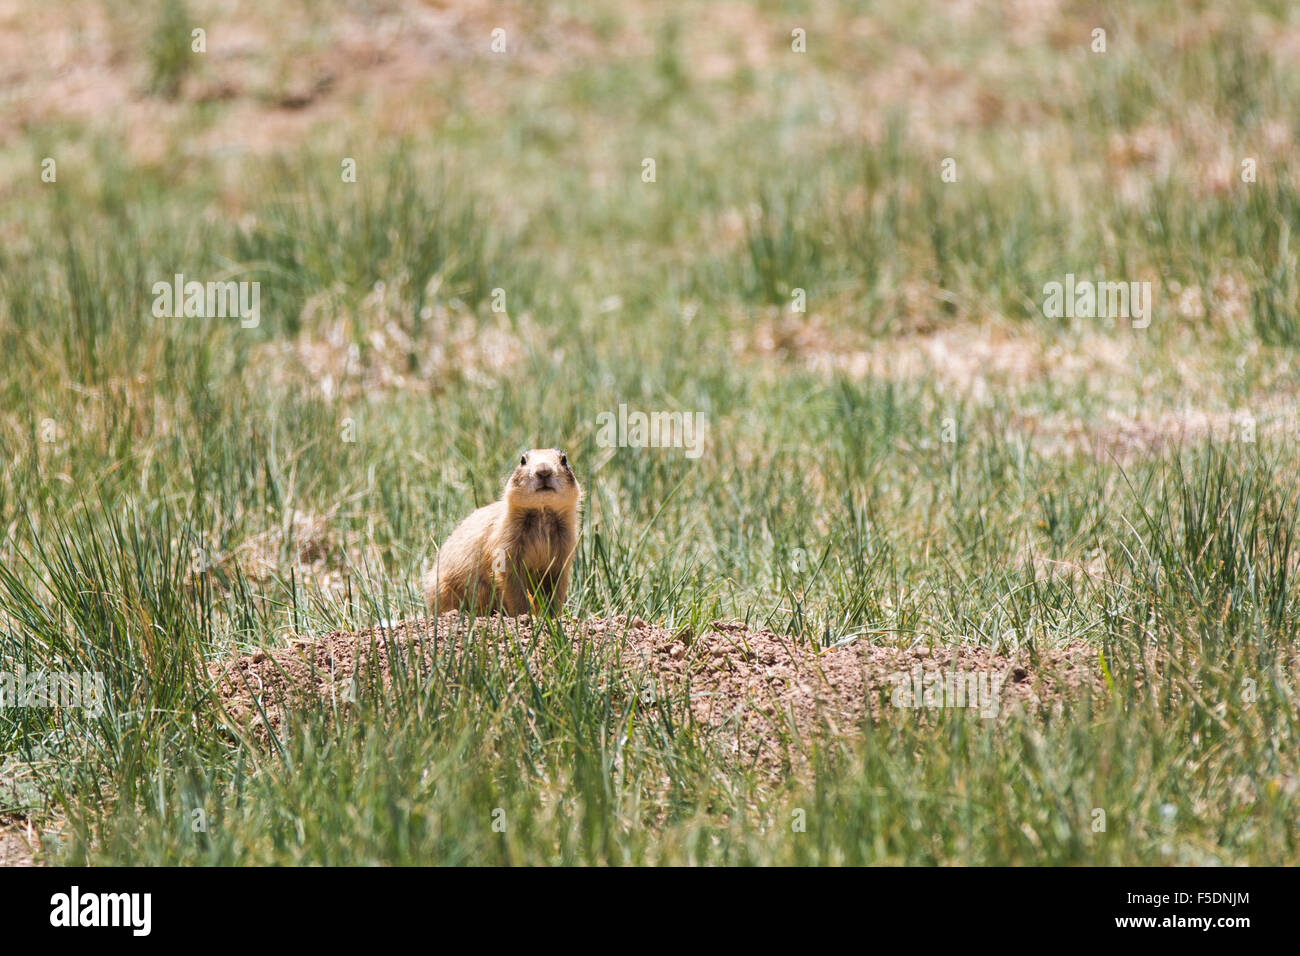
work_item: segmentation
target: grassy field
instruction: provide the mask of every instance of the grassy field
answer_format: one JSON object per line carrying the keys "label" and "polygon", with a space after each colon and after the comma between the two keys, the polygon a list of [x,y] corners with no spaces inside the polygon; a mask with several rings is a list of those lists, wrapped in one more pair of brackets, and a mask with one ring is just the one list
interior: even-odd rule
{"label": "grassy field", "polygon": [[[1300,864],[1300,605],[1295,586],[1300,454],[1300,124],[1300,10],[1288,2],[959,2],[922,16],[906,3],[581,3],[155,2],[7,6],[0,17],[8,80],[0,125],[0,671],[102,673],[104,708],[0,708],[0,821],[45,863],[477,863]],[[1108,690],[994,718],[889,708],[857,729],[796,743],[804,757],[776,778],[740,761],[681,716],[680,702],[637,709],[636,675],[603,649],[556,639],[554,669],[533,674],[518,657],[448,653],[430,680],[399,683],[343,712],[309,707],[272,747],[222,733],[207,665],[306,635],[422,615],[417,581],[439,542],[470,509],[494,499],[522,448],[565,448],[588,495],[566,622],[630,615],[677,630],[735,619],[819,648],[843,641],[1037,650],[1086,644]],[[707,436],[698,459],[672,448],[604,448],[597,417],[618,407],[702,414]],[[1045,286],[1068,279],[1151,283],[1150,319],[1051,316]],[[155,283],[259,282],[258,319],[157,315]]]}

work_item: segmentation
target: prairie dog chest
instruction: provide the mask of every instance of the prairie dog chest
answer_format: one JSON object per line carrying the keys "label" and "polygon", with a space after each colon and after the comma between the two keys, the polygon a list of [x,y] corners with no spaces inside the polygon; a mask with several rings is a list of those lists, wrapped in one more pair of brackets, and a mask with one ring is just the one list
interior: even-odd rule
{"label": "prairie dog chest", "polygon": [[520,515],[514,538],[513,556],[516,561],[533,570],[544,571],[550,568],[557,568],[565,562],[571,549],[573,535],[568,522],[558,513],[546,510],[530,510]]}

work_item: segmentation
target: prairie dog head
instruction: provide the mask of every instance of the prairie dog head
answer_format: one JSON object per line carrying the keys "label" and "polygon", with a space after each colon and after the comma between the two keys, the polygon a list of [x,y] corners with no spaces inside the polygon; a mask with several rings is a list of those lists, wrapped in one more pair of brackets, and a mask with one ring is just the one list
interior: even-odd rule
{"label": "prairie dog head", "polygon": [[511,508],[565,510],[575,507],[581,495],[581,490],[565,454],[557,449],[532,449],[521,456],[517,466],[506,484],[505,499]]}

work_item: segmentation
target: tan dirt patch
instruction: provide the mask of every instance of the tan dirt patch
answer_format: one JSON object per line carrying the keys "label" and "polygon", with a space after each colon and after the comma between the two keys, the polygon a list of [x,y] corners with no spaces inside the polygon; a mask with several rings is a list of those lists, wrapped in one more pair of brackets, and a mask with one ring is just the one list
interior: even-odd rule
{"label": "tan dirt patch", "polygon": [[[619,617],[572,623],[567,632],[575,643],[583,641],[612,665],[620,664],[645,683],[626,689],[644,699],[660,698],[689,704],[691,718],[706,737],[741,759],[770,768],[782,766],[803,749],[792,739],[851,735],[863,720],[880,720],[897,687],[935,680],[933,674],[987,675],[990,691],[997,680],[1001,688],[980,705],[994,717],[1018,710],[1033,711],[1079,694],[1085,689],[1104,694],[1095,648],[1081,644],[1030,654],[1026,651],[998,652],[969,644],[908,648],[877,645],[861,640],[820,650],[766,630],[748,630],[740,623],[716,622],[698,635]],[[209,670],[232,728],[265,739],[267,725],[278,732],[289,709],[319,701],[343,707],[355,696],[353,677],[364,687],[375,679],[390,687],[389,643],[425,673],[459,659],[469,649],[483,649],[494,659],[509,660],[526,655],[535,675],[545,675],[551,645],[546,635],[534,636],[529,618],[479,620],[472,629],[454,613],[436,620],[405,621],[386,629],[294,639],[289,647],[211,664]]]}
{"label": "tan dirt patch", "polygon": [[942,386],[979,401],[1038,384],[1049,378],[1057,384],[1084,383],[1091,388],[1131,372],[1133,347],[1131,336],[1084,333],[1076,338],[1048,336],[1030,327],[1015,329],[964,323],[862,345],[849,333],[835,329],[819,315],[786,315],[760,322],[750,333],[737,335],[732,347],[739,353],[794,364],[823,375],[841,374],[854,379],[873,378],[901,382],[935,378]]}
{"label": "tan dirt patch", "polygon": [[[347,320],[332,321],[323,330],[291,340],[269,342],[256,348],[250,362],[261,378],[273,386],[316,389],[327,399],[357,400],[392,391],[440,392],[452,383],[487,385],[500,379],[524,361],[528,347],[544,348],[544,334],[528,314],[520,315],[513,324],[507,316],[497,314],[481,319],[469,313],[453,311],[441,305],[426,307],[421,320],[426,324],[421,334],[414,334],[385,310],[372,306],[381,291],[366,298],[359,321],[365,333],[354,336]],[[305,314],[314,309],[309,302]],[[316,324],[308,314],[308,325]]]}
{"label": "tan dirt patch", "polygon": [[248,539],[239,545],[235,552],[235,558],[245,576],[254,582],[265,582],[281,568],[281,555],[288,549],[293,567],[305,570],[317,577],[323,573],[330,555],[337,547],[333,532],[335,513],[323,515],[294,513],[288,528],[277,526]]}
{"label": "tan dirt patch", "polygon": [[27,837],[17,828],[0,824],[0,867],[26,867],[35,865],[35,855]]}
{"label": "tan dirt patch", "polygon": [[1147,410],[1127,412],[1110,409],[1100,421],[1087,422],[1063,413],[1041,416],[1028,413],[1017,415],[1010,429],[1014,434],[1029,437],[1038,453],[1053,456],[1089,455],[1098,460],[1126,466],[1140,461],[1159,457],[1207,440],[1222,444],[1254,443],[1266,433],[1281,433],[1271,422],[1264,426],[1247,411],[1208,411],[1203,409],[1185,408],[1180,410]]}
{"label": "tan dirt patch", "polygon": [[190,550],[191,560],[187,568],[186,585],[196,586],[200,578],[206,577],[212,587],[223,587],[222,579],[211,572],[234,573],[236,569],[248,581],[262,586],[278,577],[285,579],[292,575],[337,598],[348,591],[351,567],[383,567],[385,562],[379,548],[361,533],[348,528],[338,509],[349,500],[323,513],[290,509],[282,519],[224,551],[198,547],[187,541],[176,541],[173,546]]}
{"label": "tan dirt patch", "polygon": [[[463,75],[478,75],[470,90],[488,88],[498,109],[503,101],[494,79],[503,67],[546,77],[591,57],[610,54],[584,24],[563,12],[517,2],[398,3],[372,6],[237,2],[224,5],[192,4],[193,25],[206,29],[207,52],[193,54],[176,100],[149,95],[147,51],[155,24],[153,7],[113,9],[89,0],[46,6],[0,1],[0,144],[40,124],[62,121],[87,122],[123,136],[133,157],[146,162],[163,162],[174,133],[184,129],[195,103],[218,103],[214,124],[193,142],[199,152],[267,153],[282,150],[324,124],[342,122],[361,104],[390,136],[424,129],[446,109],[446,96]],[[495,28],[506,30],[507,54],[493,54],[489,45]]]}

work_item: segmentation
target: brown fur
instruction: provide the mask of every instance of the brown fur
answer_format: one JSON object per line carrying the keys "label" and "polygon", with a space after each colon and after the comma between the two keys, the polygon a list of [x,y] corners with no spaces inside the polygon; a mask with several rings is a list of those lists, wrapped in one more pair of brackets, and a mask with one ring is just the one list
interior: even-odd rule
{"label": "brown fur", "polygon": [[558,614],[567,593],[572,560],[580,531],[579,505],[583,492],[562,453],[554,449],[535,449],[522,456],[527,463],[517,466],[506,484],[503,499],[475,511],[460,523],[439,549],[432,569],[424,576],[425,601],[434,614],[462,608],[481,615],[500,610],[512,616],[549,610]]}

